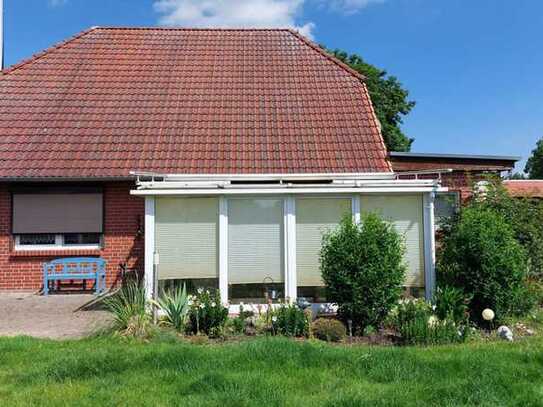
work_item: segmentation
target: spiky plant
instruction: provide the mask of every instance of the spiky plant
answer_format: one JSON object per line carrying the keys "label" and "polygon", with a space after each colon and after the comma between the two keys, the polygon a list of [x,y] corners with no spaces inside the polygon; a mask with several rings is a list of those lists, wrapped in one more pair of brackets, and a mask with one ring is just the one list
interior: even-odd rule
{"label": "spiky plant", "polygon": [[189,309],[189,297],[188,297],[185,284],[183,287],[179,287],[170,291],[164,291],[157,301],[152,300],[153,305],[157,306],[164,314],[164,319],[160,322],[172,327],[179,332],[183,332],[186,324],[187,316]]}
{"label": "spiky plant", "polygon": [[104,300],[104,305],[106,309],[114,315],[114,327],[121,335],[142,337],[147,335],[151,325],[151,317],[148,312],[145,291],[137,282],[131,281],[123,286],[116,294]]}

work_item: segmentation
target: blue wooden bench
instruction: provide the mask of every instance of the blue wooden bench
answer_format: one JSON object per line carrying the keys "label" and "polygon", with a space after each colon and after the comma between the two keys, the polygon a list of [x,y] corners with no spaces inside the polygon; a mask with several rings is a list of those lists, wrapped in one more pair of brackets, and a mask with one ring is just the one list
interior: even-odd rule
{"label": "blue wooden bench", "polygon": [[95,280],[95,294],[101,294],[106,288],[105,278],[106,274],[106,261],[99,258],[65,258],[53,260],[43,265],[43,276],[44,296],[49,294],[49,281],[72,280]]}

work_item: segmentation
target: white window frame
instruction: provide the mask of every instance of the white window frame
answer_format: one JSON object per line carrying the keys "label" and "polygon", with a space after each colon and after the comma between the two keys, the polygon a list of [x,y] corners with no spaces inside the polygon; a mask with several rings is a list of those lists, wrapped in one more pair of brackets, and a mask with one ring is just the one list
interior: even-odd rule
{"label": "white window frame", "polygon": [[64,234],[55,234],[55,244],[31,245],[20,244],[20,235],[14,235],[14,249],[17,251],[33,251],[56,250],[76,250],[98,250],[102,248],[103,236],[101,233],[99,243],[95,244],[64,244]]}
{"label": "white window frame", "polygon": [[[283,227],[284,245],[283,249],[284,267],[285,300],[293,302],[297,301],[296,244],[296,198],[301,196],[296,194],[287,195],[273,194],[246,194],[238,196],[219,195],[218,267],[219,271],[219,285],[221,300],[225,305],[229,304],[228,291],[228,208],[230,200],[239,199],[261,199],[266,198],[283,200]],[[156,267],[159,263],[159,258],[155,250],[155,196],[146,196],[145,217],[145,284],[148,298],[155,295],[156,281]],[[423,196],[423,204],[425,271],[426,298],[431,298],[435,285],[434,256],[435,246],[433,229],[434,223],[434,193],[425,192]],[[303,194],[302,198],[328,198],[351,199],[351,209],[354,222],[359,223],[361,219],[361,193],[332,194]],[[232,304],[229,311],[233,313],[239,312],[239,305]],[[313,304],[318,308],[329,306],[331,304]],[[260,304],[261,307],[265,308],[265,304]]]}

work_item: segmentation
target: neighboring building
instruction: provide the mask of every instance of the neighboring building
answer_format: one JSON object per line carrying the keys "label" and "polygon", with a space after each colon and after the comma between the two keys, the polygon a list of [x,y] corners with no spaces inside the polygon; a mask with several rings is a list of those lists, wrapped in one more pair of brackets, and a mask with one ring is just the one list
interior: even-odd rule
{"label": "neighboring building", "polygon": [[[405,287],[431,295],[434,284],[434,253],[433,196],[443,190],[436,179],[399,180],[393,171],[401,157],[394,153],[391,167],[363,77],[292,30],[94,28],[2,72],[0,84],[0,289],[40,289],[43,261],[64,256],[99,256],[108,261],[107,284],[115,285],[124,266],[142,271],[149,294],[162,287],[184,282],[190,285],[219,287],[224,302],[258,302],[303,296],[317,302],[325,302],[317,259],[323,231],[337,224],[346,212],[358,220],[366,211],[380,211],[406,236],[408,270]],[[446,159],[442,167],[452,168]]]}
{"label": "neighboring building", "polygon": [[543,199],[543,180],[505,180],[504,184],[510,195],[514,197],[534,199]]}
{"label": "neighboring building", "polygon": [[437,193],[435,203],[435,209],[436,225],[440,219],[448,217],[457,209],[461,202],[465,202],[471,195],[473,186],[477,182],[483,180],[490,175],[497,176],[502,176],[512,171],[516,163],[521,157],[511,156],[477,155],[455,154],[445,154],[401,152],[390,152],[389,155],[393,170],[402,179],[424,178],[437,179],[443,187],[447,188],[447,192]]}

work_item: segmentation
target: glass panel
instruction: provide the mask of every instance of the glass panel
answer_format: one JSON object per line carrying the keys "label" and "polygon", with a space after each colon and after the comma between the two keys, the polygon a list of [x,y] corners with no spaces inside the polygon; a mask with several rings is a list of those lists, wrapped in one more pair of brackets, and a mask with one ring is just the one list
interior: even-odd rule
{"label": "glass panel", "polygon": [[437,226],[447,219],[453,216],[456,212],[458,208],[459,200],[459,194],[455,192],[449,193],[438,193],[435,198],[434,207],[435,219],[435,223]]}
{"label": "glass panel", "polygon": [[162,197],[156,199],[156,249],[159,255],[158,280],[179,279],[190,279],[197,280],[218,278],[217,256],[218,210],[218,200],[214,198],[178,198]]}
{"label": "glass panel", "polygon": [[386,219],[392,222],[399,233],[404,237],[406,246],[406,253],[405,258],[408,267],[406,275],[406,281],[405,285],[409,287],[424,287],[424,256],[423,252],[424,248],[423,233],[423,212],[422,195],[390,195],[386,196],[368,195],[361,195],[361,210],[363,213],[376,212],[380,214]]}
{"label": "glass panel", "polygon": [[84,233],[80,234],[64,234],[64,245],[77,245],[96,244],[100,244],[100,234],[94,233]]}
{"label": "glass panel", "polygon": [[228,203],[229,220],[228,231],[228,266],[229,300],[233,303],[246,302],[251,303],[264,303],[269,300],[276,301],[284,297],[283,252],[282,248],[283,214],[283,200],[279,199],[231,199]]}
{"label": "glass panel", "polygon": [[219,289],[219,282],[218,278],[210,278],[208,279],[177,279],[159,280],[158,287],[159,293],[170,290],[175,289],[178,287],[183,287],[183,284],[185,284],[188,293],[192,294],[196,294],[198,288],[209,289]]}
{"label": "glass panel", "polygon": [[342,217],[352,213],[352,200],[348,198],[298,198],[296,202],[296,263],[298,292],[298,297],[304,297],[311,302],[325,302],[325,298],[319,260],[323,234],[337,227]]}
{"label": "glass panel", "polygon": [[19,245],[55,245],[55,234],[23,234],[19,236]]}

